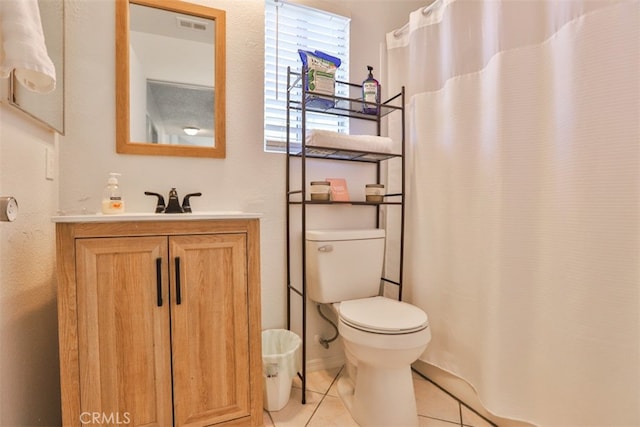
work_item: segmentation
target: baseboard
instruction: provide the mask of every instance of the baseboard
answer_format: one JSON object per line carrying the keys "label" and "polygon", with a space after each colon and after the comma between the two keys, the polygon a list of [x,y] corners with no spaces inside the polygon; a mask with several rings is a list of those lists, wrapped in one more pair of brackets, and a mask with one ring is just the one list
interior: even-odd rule
{"label": "baseboard", "polygon": [[337,355],[325,358],[320,358],[307,361],[306,367],[308,372],[335,368],[340,367],[345,363],[344,355],[340,354],[341,355]]}

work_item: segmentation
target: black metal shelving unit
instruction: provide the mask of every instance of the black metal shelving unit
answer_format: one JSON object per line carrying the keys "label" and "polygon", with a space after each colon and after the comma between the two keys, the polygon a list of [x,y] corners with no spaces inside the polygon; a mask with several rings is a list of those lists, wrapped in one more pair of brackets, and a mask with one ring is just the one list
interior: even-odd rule
{"label": "black metal shelving unit", "polygon": [[[307,304],[306,295],[306,207],[316,205],[340,205],[369,206],[375,210],[376,220],[376,227],[380,227],[380,206],[393,205],[400,206],[400,215],[399,276],[397,281],[382,277],[382,281],[398,286],[398,299],[402,300],[402,291],[404,247],[405,197],[405,91],[403,87],[399,93],[383,102],[377,103],[364,103],[362,99],[327,95],[305,90],[305,79],[307,74],[293,71],[289,68],[287,73],[286,122],[286,238],[287,264],[287,329],[291,329],[291,310],[292,294],[301,298],[302,360],[302,371],[299,375],[302,383],[302,404],[306,403]],[[306,162],[307,158],[370,163],[376,168],[376,182],[381,183],[381,163],[392,158],[401,158],[401,192],[386,194],[382,202],[351,201],[312,201],[307,199]],[[306,115],[310,111],[320,113],[375,122],[377,135],[381,135],[381,119],[387,115],[396,112],[401,114],[402,129],[401,154],[394,154],[366,151],[337,149],[331,147],[309,146],[305,142],[306,128]],[[302,244],[301,255],[302,273],[300,290],[292,285],[291,262],[291,206],[299,206],[301,218]],[[293,147],[290,139],[291,119],[291,111],[301,111],[301,145]],[[298,182],[299,188],[292,189],[291,162],[295,158],[301,158],[301,176]],[[304,101],[310,95],[316,98],[331,100],[335,107],[325,109],[308,106]],[[361,85],[337,80],[336,85],[345,85],[349,89],[360,89]],[[377,115],[363,113],[364,106],[377,106]],[[299,99],[293,99],[292,89],[300,89]]]}

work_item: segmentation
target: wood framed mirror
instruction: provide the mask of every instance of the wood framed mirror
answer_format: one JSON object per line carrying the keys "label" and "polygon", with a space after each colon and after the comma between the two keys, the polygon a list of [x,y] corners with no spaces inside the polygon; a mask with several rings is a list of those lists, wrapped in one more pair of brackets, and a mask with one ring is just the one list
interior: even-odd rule
{"label": "wood framed mirror", "polygon": [[116,5],[116,149],[118,153],[131,154],[225,158],[225,134],[226,11],[175,0],[117,0]]}

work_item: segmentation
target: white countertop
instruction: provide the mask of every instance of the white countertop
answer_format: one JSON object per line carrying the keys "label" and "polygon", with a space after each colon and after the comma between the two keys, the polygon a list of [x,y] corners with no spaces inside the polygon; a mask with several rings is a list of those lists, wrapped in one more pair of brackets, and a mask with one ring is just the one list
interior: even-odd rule
{"label": "white countertop", "polygon": [[148,221],[173,221],[196,220],[227,219],[253,219],[262,217],[262,214],[237,211],[213,211],[209,212],[201,212],[174,214],[136,213],[110,214],[69,215],[52,216],[52,221],[58,223],[100,222]]}

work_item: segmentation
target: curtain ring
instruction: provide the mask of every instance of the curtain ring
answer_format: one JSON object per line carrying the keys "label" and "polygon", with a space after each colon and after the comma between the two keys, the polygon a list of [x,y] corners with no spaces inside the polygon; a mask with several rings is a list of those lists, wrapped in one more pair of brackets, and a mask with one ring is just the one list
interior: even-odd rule
{"label": "curtain ring", "polygon": [[438,4],[442,0],[435,0],[434,2],[427,6],[422,9],[422,15],[424,16],[428,16],[432,14],[433,10]]}
{"label": "curtain ring", "polygon": [[409,22],[402,27],[398,29],[393,32],[393,36],[396,38],[400,37],[400,36],[403,32],[409,28]]}

